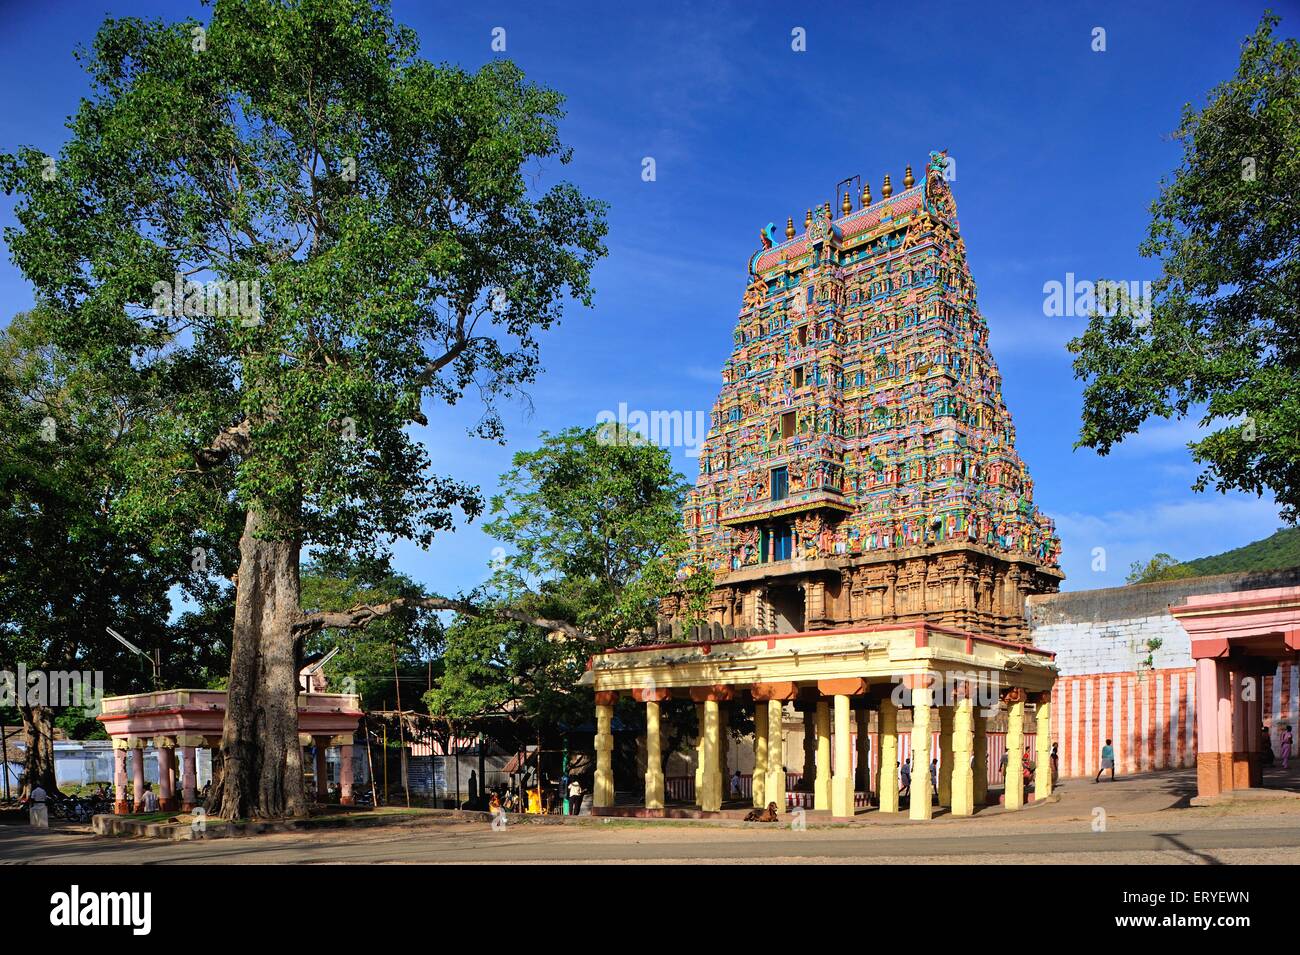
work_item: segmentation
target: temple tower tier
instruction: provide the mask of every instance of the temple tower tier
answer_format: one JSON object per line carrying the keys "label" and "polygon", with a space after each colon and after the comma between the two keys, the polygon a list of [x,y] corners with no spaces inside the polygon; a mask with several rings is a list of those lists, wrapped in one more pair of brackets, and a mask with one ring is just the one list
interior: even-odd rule
{"label": "temple tower tier", "polygon": [[[854,210],[851,193],[813,208],[803,231],[776,245],[774,228],[761,230],[762,247],[750,258],[748,281],[696,482],[684,510],[691,551],[684,573],[708,565],[715,578],[709,623],[780,633],[924,620],[1012,640],[1027,640],[1024,598],[1060,588],[1059,541],[1052,522],[1033,504],[1033,482],[1015,448],[1015,434],[959,232],[945,154],[932,152],[924,176],[877,200]],[[661,608],[669,619],[684,616],[678,598],[668,597]]]}

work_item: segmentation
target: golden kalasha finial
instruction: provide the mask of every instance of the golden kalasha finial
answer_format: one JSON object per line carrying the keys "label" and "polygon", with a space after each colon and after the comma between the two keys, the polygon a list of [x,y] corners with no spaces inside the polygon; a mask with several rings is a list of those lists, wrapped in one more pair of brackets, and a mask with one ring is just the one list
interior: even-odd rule
{"label": "golden kalasha finial", "polygon": [[811,209],[808,209],[806,215],[804,224],[806,229],[811,226],[812,218]]}
{"label": "golden kalasha finial", "polygon": [[872,198],[869,183],[864,183],[861,199],[861,203],[864,208],[872,203]]}
{"label": "golden kalasha finial", "polygon": [[905,174],[903,182],[904,188],[911,188],[915,182],[910,164],[905,167]]}
{"label": "golden kalasha finial", "polygon": [[852,210],[852,203],[851,194],[846,188],[841,205],[842,213],[845,215],[849,214]]}
{"label": "golden kalasha finial", "polygon": [[787,224],[785,231],[785,235],[788,240],[794,237],[796,233],[792,217],[788,217]]}
{"label": "golden kalasha finial", "polygon": [[888,199],[892,194],[892,187],[889,174],[885,174],[882,189],[882,198]]}

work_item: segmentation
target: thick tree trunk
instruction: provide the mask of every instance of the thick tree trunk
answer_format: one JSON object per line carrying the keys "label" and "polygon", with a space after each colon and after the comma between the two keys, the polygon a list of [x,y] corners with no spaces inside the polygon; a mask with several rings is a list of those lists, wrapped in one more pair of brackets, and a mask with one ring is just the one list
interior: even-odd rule
{"label": "thick tree trunk", "polygon": [[297,717],[297,684],[293,626],[300,614],[299,548],[296,542],[261,540],[255,535],[265,523],[256,508],[250,509],[241,541],[228,697],[222,740],[223,769],[219,815],[224,818],[274,818],[307,814]]}
{"label": "thick tree trunk", "polygon": [[53,711],[49,706],[19,706],[23,726],[24,766],[22,786],[20,798],[26,798],[37,783],[50,795],[58,791],[55,771]]}

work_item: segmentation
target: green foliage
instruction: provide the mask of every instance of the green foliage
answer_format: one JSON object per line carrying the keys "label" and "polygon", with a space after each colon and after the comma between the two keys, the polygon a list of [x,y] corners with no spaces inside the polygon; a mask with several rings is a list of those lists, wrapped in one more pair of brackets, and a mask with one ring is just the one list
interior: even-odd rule
{"label": "green foliage", "polygon": [[110,738],[103,723],[95,718],[94,707],[85,705],[91,701],[78,700],[76,705],[65,707],[54,720],[54,725],[65,733],[67,738],[77,740],[100,740]]}
{"label": "green foliage", "polygon": [[582,642],[559,638],[531,625],[480,618],[459,617],[448,630],[443,675],[423,698],[431,714],[452,725],[480,729],[500,740],[508,739],[513,732],[525,739],[533,734],[525,727],[542,726],[550,733],[561,724],[576,725],[590,720],[591,695],[575,692],[575,685],[584,671],[591,648]]}
{"label": "green foliage", "polygon": [[1300,503],[1300,203],[1300,44],[1272,37],[1279,19],[1266,15],[1255,33],[1245,41],[1237,75],[1212,91],[1203,110],[1186,105],[1175,137],[1183,144],[1183,161],[1152,206],[1153,220],[1140,252],[1160,260],[1162,273],[1154,284],[1150,319],[1128,313],[1094,314],[1085,333],[1070,343],[1076,376],[1086,382],[1079,444],[1105,454],[1148,419],[1201,414],[1201,424],[1218,429],[1189,445],[1194,460],[1204,466],[1194,488],[1272,493],[1283,507],[1284,519],[1294,523]]}
{"label": "green foliage", "polygon": [[1181,563],[1166,553],[1157,554],[1149,562],[1134,561],[1127,580],[1130,584],[1241,572],[1273,570],[1300,567],[1300,528],[1282,528],[1269,537],[1229,551]]}
{"label": "green foliage", "polygon": [[1269,537],[1229,551],[1188,561],[1184,564],[1196,577],[1237,572],[1270,570],[1300,567],[1300,528],[1282,528]]}
{"label": "green foliage", "polygon": [[1158,581],[1180,579],[1195,576],[1194,572],[1167,553],[1158,553],[1147,562],[1133,561],[1127,579],[1128,584],[1148,583]]}
{"label": "green foliage", "polygon": [[[501,436],[494,401],[533,380],[539,360],[536,333],[558,322],[566,299],[590,302],[590,269],[603,252],[603,208],[564,182],[540,191],[524,174],[570,158],[558,135],[561,96],[526,82],[515,65],[496,60],[475,73],[419,60],[414,32],[393,23],[386,5],[350,0],[216,0],[209,23],[107,19],[82,57],[95,89],[69,122],[70,135],[49,178],[43,150],[28,147],[0,158],[0,185],[16,198],[16,225],[5,232],[14,260],[56,311],[56,341],[119,377],[136,377],[164,396],[135,447],[125,494],[113,507],[123,526],[168,540],[222,524],[231,501],[266,517],[265,534],[320,548],[372,556],[395,536],[427,544],[459,511],[472,516],[482,508],[477,489],[432,472],[430,457],[408,426],[425,421],[424,399],[455,403],[471,386],[486,398],[479,434]],[[183,309],[169,309],[177,275],[199,282],[236,282],[256,309],[231,310],[186,285]]]}
{"label": "green foliage", "polygon": [[[591,654],[607,647],[641,640],[641,629],[655,623],[659,599],[680,588],[686,592],[692,612],[702,614],[713,581],[707,569],[686,575],[683,563],[687,550],[679,512],[687,485],[673,469],[669,452],[611,425],[544,435],[539,449],[515,454],[512,469],[502,477],[486,528],[502,545],[489,586],[492,596],[482,617],[459,617],[448,630],[442,677],[425,699],[431,713],[448,722],[478,721],[497,737],[528,724],[549,727],[590,723],[591,694],[574,690]],[[585,639],[572,639],[538,626],[491,617],[492,607],[518,609],[534,617],[572,622],[582,630]]]}
{"label": "green foliage", "polygon": [[[399,677],[418,670],[423,677],[427,663],[440,652],[443,641],[442,623],[434,613],[411,605],[377,618],[361,629],[326,629],[309,636],[303,649],[306,655],[320,655],[337,646],[339,651],[324,668],[330,691],[360,693],[365,708],[375,709],[386,703],[394,707],[397,699],[394,670],[395,662]],[[325,557],[302,568],[302,603],[306,612],[345,610],[362,604],[375,605],[401,597],[417,599],[426,594],[410,577],[391,571],[384,562],[370,563]],[[423,678],[417,687],[403,685],[403,707],[410,709],[426,686]]]}
{"label": "green foliage", "polygon": [[[505,552],[496,563],[492,584],[504,599],[549,606],[552,615],[571,620],[598,643],[606,645],[635,639],[638,631],[655,623],[658,601],[677,585],[688,547],[681,523],[681,508],[687,486],[682,476],[673,470],[669,453],[615,424],[585,429],[572,428],[553,436],[544,433],[540,449],[515,454],[512,469],[501,477],[501,493],[493,497],[486,531],[503,543]],[[711,588],[711,577],[705,570],[681,577],[694,594]]]}
{"label": "green foliage", "polygon": [[200,626],[200,609],[170,626],[172,588],[182,588],[196,604],[214,614],[224,597],[219,577],[195,569],[194,546],[211,555],[210,571],[227,563],[235,536],[219,527],[215,537],[197,528],[185,539],[161,541],[151,533],[123,526],[112,518],[114,506],[128,493],[130,462],[147,433],[158,398],[141,379],[113,374],[54,345],[52,327],[62,319],[43,307],[15,317],[0,334],[0,632],[5,666],[105,670],[107,692],[129,692],[147,688],[152,671],[107,634],[109,625],[145,649],[164,648],[164,682],[187,685],[206,672],[213,633]]}

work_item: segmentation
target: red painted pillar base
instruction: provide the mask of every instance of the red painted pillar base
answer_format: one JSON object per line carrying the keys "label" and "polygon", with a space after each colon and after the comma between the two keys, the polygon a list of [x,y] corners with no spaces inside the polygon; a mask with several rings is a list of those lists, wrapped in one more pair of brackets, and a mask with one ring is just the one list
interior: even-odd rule
{"label": "red painted pillar base", "polygon": [[1264,784],[1264,761],[1261,761],[1259,752],[1253,752],[1247,756],[1247,762],[1251,768],[1251,789],[1257,789]]}
{"label": "red painted pillar base", "polygon": [[123,799],[119,800],[115,800],[113,811],[115,815],[123,815],[130,814],[131,808],[127,800]]}
{"label": "red painted pillar base", "polygon": [[1252,785],[1251,779],[1252,775],[1252,761],[1258,762],[1258,755],[1244,752],[1233,752],[1232,757],[1232,789],[1249,789]]}
{"label": "red painted pillar base", "polygon": [[1198,796],[1204,797],[1217,796],[1222,792],[1222,773],[1220,764],[1224,754],[1213,752],[1199,752],[1196,757],[1197,773]]}

